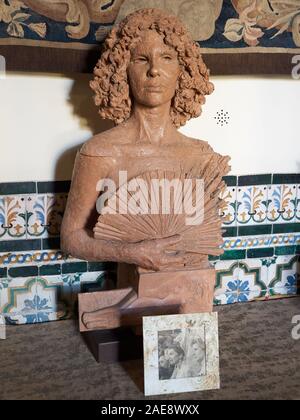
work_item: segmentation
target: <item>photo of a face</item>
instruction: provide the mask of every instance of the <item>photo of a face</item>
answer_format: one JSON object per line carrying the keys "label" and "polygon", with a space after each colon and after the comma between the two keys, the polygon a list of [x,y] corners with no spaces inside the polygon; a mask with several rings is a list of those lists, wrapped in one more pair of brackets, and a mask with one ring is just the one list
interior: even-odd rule
{"label": "photo of a face", "polygon": [[198,377],[206,375],[206,360],[205,337],[205,331],[204,327],[202,329],[170,330],[158,332],[158,352],[159,380],[163,380]]}
{"label": "photo of a face", "polygon": [[143,336],[145,380],[145,395],[159,395],[188,392],[220,389],[219,357],[218,323],[218,313],[183,314],[143,317]]}

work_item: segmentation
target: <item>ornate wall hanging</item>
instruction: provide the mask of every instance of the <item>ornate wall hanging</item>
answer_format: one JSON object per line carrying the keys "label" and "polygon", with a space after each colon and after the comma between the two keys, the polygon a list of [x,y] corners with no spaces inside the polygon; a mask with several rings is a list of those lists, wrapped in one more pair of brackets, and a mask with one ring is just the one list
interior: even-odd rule
{"label": "ornate wall hanging", "polygon": [[73,71],[91,72],[99,55],[99,46],[113,25],[129,13],[140,8],[155,7],[163,8],[179,16],[189,29],[195,40],[201,42],[202,51],[205,59],[213,74],[250,74],[265,73],[290,74],[292,70],[292,58],[300,53],[300,0],[140,0],[0,0],[0,54],[6,58],[8,70],[69,72]]}

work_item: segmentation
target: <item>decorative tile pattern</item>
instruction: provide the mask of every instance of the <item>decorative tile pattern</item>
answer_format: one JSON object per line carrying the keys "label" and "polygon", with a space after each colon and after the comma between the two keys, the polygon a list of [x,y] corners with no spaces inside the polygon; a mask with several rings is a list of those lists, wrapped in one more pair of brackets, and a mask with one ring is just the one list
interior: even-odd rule
{"label": "decorative tile pattern", "polygon": [[248,287],[251,291],[256,293],[258,295],[255,297],[264,296],[266,293],[268,277],[268,259],[246,259],[248,260],[241,261],[239,265],[239,280],[244,284],[248,284]]}
{"label": "decorative tile pattern", "polygon": [[300,268],[299,257],[294,255],[290,256],[280,256],[273,259],[272,263],[269,267],[268,276],[268,284],[269,292],[270,296],[279,295],[290,295],[297,294],[297,290],[300,286],[299,282],[300,276]]}
{"label": "decorative tile pattern", "polygon": [[244,237],[239,237],[225,238],[222,247],[225,251],[239,249],[250,249],[272,247],[292,246],[296,246],[300,244],[300,233],[293,233],[295,234],[262,235],[258,236]]}
{"label": "decorative tile pattern", "polygon": [[[19,252],[21,253],[16,252],[0,253],[0,267],[4,266],[8,266],[30,265],[33,263],[39,264],[46,263],[55,263],[64,260],[64,256],[62,252],[58,250],[48,250],[44,251],[37,251]],[[68,259],[73,261],[74,260],[71,256]]]}
{"label": "decorative tile pattern", "polygon": [[26,239],[26,201],[25,196],[16,195],[18,196],[0,196],[0,240],[2,241],[6,240],[21,239]]}
{"label": "decorative tile pattern", "polygon": [[267,217],[269,222],[274,223],[290,223],[295,221],[297,200],[297,185],[287,185],[273,185],[269,187],[268,204],[268,208]]}
{"label": "decorative tile pattern", "polygon": [[91,286],[100,291],[104,286],[105,276],[103,272],[89,272],[87,273],[78,273],[65,275],[10,279],[10,278],[0,279],[0,312],[9,318],[9,322],[18,324],[44,322],[52,320],[56,320],[63,319],[74,314],[78,294],[84,289]]}
{"label": "decorative tile pattern", "polygon": [[5,283],[0,280],[2,287],[0,291],[0,313],[5,315],[9,315],[13,314],[20,313],[26,318],[27,315],[30,315],[34,312],[36,312],[36,300],[33,298],[36,294],[36,278],[18,278],[14,279],[11,279]]}
{"label": "decorative tile pattern", "polygon": [[[22,183],[0,183],[0,312],[4,313],[9,323],[29,323],[49,321],[71,316],[75,311],[78,293],[96,291],[115,287],[116,277],[116,264],[88,262],[76,259],[62,254],[60,250],[60,227],[65,207],[70,182]],[[223,248],[225,252],[221,257],[210,258],[211,263],[217,270],[215,304],[226,304],[296,294],[299,287],[299,271],[300,237],[300,193],[299,174],[235,176],[226,177],[227,186],[219,197],[223,200],[220,211],[223,218],[224,238]]]}
{"label": "decorative tile pattern", "polygon": [[59,236],[61,224],[67,200],[67,194],[46,194],[27,197],[28,234],[28,237],[32,238],[37,237],[45,238],[50,237],[55,237]]}
{"label": "decorative tile pattern", "polygon": [[235,226],[236,224],[236,207],[237,191],[237,187],[233,186],[235,187],[228,187],[223,190],[220,196],[221,202],[220,215],[222,218],[224,227],[225,226]]}
{"label": "decorative tile pattern", "polygon": [[216,306],[232,304],[239,303],[244,303],[253,301],[258,300],[260,296],[258,291],[251,291],[247,283],[239,281],[231,285],[232,291],[228,293],[217,296],[214,301],[214,305]]}
{"label": "decorative tile pattern", "polygon": [[252,186],[238,187],[237,194],[237,219],[238,225],[247,225],[249,226],[257,224],[262,224],[266,222],[267,216],[268,193],[268,189],[266,185],[259,185],[257,186]]}
{"label": "decorative tile pattern", "polygon": [[272,239],[270,245],[274,246],[278,246],[291,245],[289,246],[295,245],[299,245],[300,243],[300,234],[296,233],[296,234],[275,235],[272,236]]}
{"label": "decorative tile pattern", "polygon": [[219,261],[214,264],[217,272],[215,296],[215,304],[228,304],[245,302],[253,300],[266,295],[268,275],[268,268],[264,259],[252,259],[251,260],[229,261]]}
{"label": "decorative tile pattern", "polygon": [[264,247],[270,246],[272,238],[268,235],[268,236],[243,237],[233,238],[228,238],[224,239],[223,248],[226,252],[226,250],[243,249],[253,248]]}
{"label": "decorative tile pattern", "polygon": [[230,288],[229,284],[234,283],[239,280],[239,261],[233,260],[229,260],[227,261],[219,261],[215,263],[216,275],[216,279],[215,296],[217,299],[220,295],[224,295],[228,292],[230,292]]}

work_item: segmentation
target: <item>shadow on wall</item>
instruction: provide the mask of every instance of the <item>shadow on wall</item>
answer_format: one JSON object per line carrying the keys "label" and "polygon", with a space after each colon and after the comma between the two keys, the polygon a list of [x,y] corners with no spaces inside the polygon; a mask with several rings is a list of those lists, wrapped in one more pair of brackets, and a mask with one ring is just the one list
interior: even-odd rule
{"label": "shadow on wall", "polygon": [[[71,106],[74,117],[79,119],[81,128],[85,130],[90,131],[92,136],[94,136],[114,127],[114,123],[108,120],[104,120],[100,118],[98,111],[93,99],[93,93],[89,85],[89,81],[93,79],[93,74],[74,74],[67,76],[74,80],[72,87],[69,94],[68,103]],[[55,171],[55,180],[67,180],[71,179],[75,159],[77,151],[81,148],[82,144],[79,145],[64,151],[58,159]]]}

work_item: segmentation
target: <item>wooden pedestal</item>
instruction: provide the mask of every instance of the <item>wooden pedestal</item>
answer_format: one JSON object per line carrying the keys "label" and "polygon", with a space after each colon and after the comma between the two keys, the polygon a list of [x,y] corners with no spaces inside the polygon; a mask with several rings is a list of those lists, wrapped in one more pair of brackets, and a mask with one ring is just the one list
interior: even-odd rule
{"label": "wooden pedestal", "polygon": [[112,330],[103,330],[82,332],[82,336],[93,356],[98,363],[105,362],[120,362],[130,360],[136,360],[143,357],[143,344],[142,335],[136,335],[131,328],[119,328]]}

